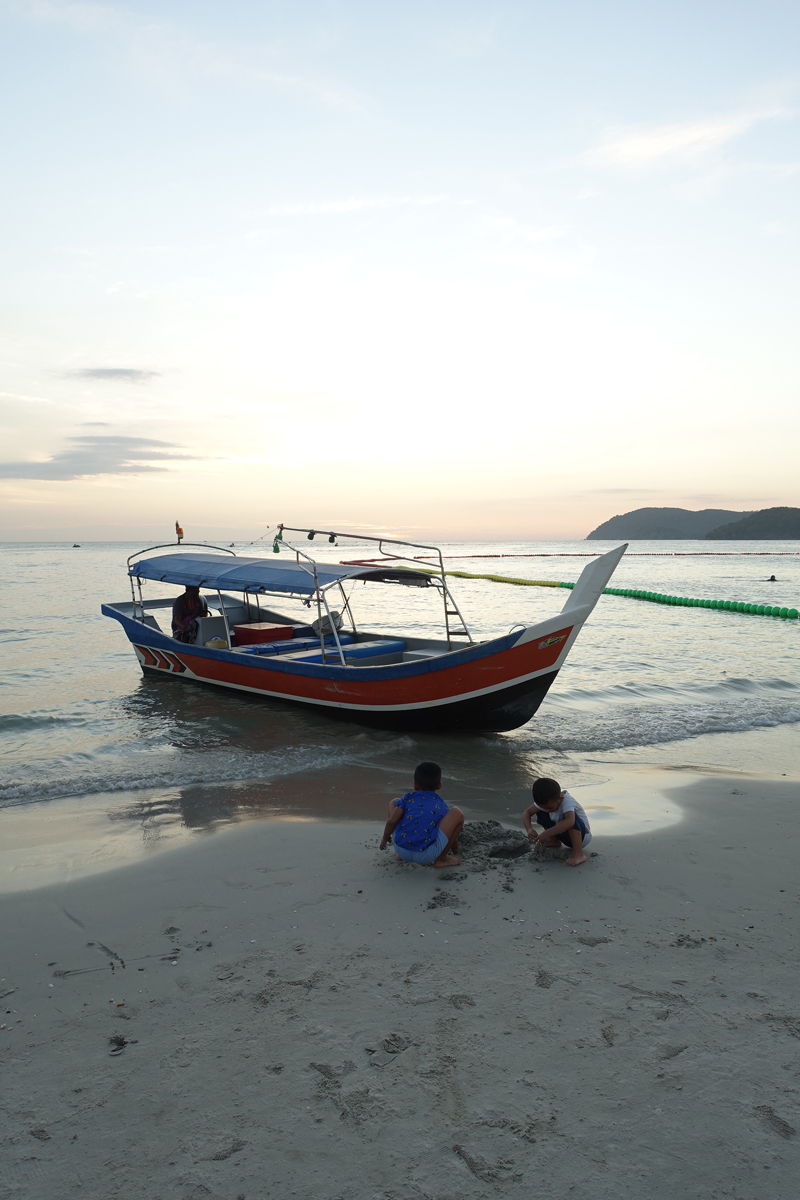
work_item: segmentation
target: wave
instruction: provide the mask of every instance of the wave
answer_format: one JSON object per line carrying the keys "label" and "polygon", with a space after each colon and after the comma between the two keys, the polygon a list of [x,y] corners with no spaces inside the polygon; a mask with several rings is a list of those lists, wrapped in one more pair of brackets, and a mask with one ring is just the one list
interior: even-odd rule
{"label": "wave", "polygon": [[765,703],[760,705],[749,704],[744,710],[741,705],[685,705],[678,709],[669,709],[659,706],[645,707],[640,705],[617,709],[611,714],[588,714],[584,711],[554,715],[552,710],[522,729],[506,736],[510,741],[533,749],[566,752],[597,752],[682,741],[713,733],[741,732],[800,722],[800,704],[773,707]]}
{"label": "wave", "polygon": [[48,713],[33,713],[21,714],[13,713],[0,716],[0,734],[24,731],[39,731],[52,729],[58,727],[66,727],[85,726],[88,718],[80,716],[56,715]]}
{"label": "wave", "polygon": [[589,687],[578,685],[562,687],[548,696],[548,704],[583,704],[595,702],[611,702],[615,703],[643,699],[688,701],[701,698],[724,700],[732,695],[746,695],[756,697],[761,693],[782,693],[800,704],[800,688],[797,684],[779,677],[759,678],[731,676],[711,682],[681,682],[673,685],[657,681],[641,681],[609,684],[601,687]]}
{"label": "wave", "polygon": [[[131,752],[109,769],[107,755],[99,752],[97,770],[56,775],[57,768],[66,766],[63,758],[50,764],[54,777],[42,779],[48,764],[37,763],[35,779],[17,779],[0,785],[0,809],[36,802],[99,794],[178,789],[207,785],[226,785],[251,782],[268,782],[309,772],[346,766],[372,766],[376,756],[387,751],[386,742],[369,747],[363,746],[337,749],[332,746],[307,746],[257,754],[231,753],[229,748],[195,756],[191,764],[183,753],[173,769],[163,761],[154,769],[146,770],[143,761],[130,762]],[[402,736],[394,739],[391,752],[412,747],[411,739]],[[174,756],[171,748],[165,748],[164,754]],[[76,755],[85,762],[89,755]],[[153,750],[148,753],[148,761],[152,761]]]}

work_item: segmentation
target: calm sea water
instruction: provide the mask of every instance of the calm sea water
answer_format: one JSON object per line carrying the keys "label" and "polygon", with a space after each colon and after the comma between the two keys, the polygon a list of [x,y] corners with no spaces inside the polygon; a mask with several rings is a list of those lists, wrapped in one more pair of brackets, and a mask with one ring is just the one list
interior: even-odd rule
{"label": "calm sea water", "polygon": [[[120,794],[118,815],[157,820],[179,811],[183,822],[201,827],[237,810],[262,804],[332,814],[359,810],[353,794],[386,778],[392,788],[420,758],[439,758],[468,801],[470,789],[521,789],[532,775],[616,750],[661,746],[668,761],[679,762],[688,738],[800,723],[800,623],[696,609],[668,608],[615,597],[602,598],[542,708],[528,725],[511,733],[489,736],[392,734],[327,719],[294,707],[143,676],[120,626],[100,615],[100,602],[129,598],[124,559],[137,545],[94,543],[80,546],[36,543],[0,545],[3,669],[0,678],[0,735],[3,764],[0,807],[43,805],[69,797]],[[800,602],[800,558],[796,543],[717,544],[732,555],[677,558],[676,553],[708,552],[709,543],[633,543],[611,582],[675,594],[796,605]],[[445,548],[454,569],[573,581],[588,560],[570,556],[608,547],[595,543],[451,544]],[[564,590],[512,587],[486,581],[456,579],[451,584],[475,637],[489,637],[558,612],[569,595]],[[362,629],[438,633],[441,618],[432,596],[409,590],[357,584],[352,599]],[[329,559],[365,557],[374,552],[354,545],[327,553]],[[564,557],[485,559],[466,555],[564,554]],[[177,589],[150,584],[147,596],[174,595]]]}

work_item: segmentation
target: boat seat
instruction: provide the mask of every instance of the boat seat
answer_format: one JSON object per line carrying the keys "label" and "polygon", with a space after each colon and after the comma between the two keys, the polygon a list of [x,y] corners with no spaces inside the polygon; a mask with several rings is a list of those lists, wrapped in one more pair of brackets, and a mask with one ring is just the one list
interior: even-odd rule
{"label": "boat seat", "polygon": [[205,642],[215,637],[219,637],[226,640],[226,633],[225,622],[222,616],[197,617],[198,632],[194,642],[195,645],[204,646]]}
{"label": "boat seat", "polygon": [[[406,642],[398,639],[381,639],[372,641],[357,643],[345,647],[345,659],[348,664],[357,665],[370,665],[369,659],[393,655],[401,655],[406,647]],[[292,661],[322,663],[322,656],[318,647],[316,650],[292,655]],[[338,655],[334,645],[333,652],[338,663]],[[330,657],[326,652],[326,666]],[[340,641],[344,642],[340,634]]]}
{"label": "boat seat", "polygon": [[[320,644],[318,636],[304,636],[280,641],[257,644],[237,648],[238,653],[262,656],[274,656],[319,650]],[[340,643],[344,646],[355,642],[353,635],[340,633]],[[325,638],[326,651],[329,646],[333,647],[335,652],[334,638],[330,635]]]}

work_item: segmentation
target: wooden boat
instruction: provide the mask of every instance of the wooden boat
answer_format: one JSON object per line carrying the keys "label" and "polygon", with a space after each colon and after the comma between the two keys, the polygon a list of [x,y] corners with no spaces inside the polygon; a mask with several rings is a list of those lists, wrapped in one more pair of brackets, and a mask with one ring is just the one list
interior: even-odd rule
{"label": "wooden boat", "polygon": [[[279,527],[274,542],[275,557],[244,557],[220,547],[156,546],[140,552],[127,560],[132,600],[102,606],[102,613],[119,621],[132,644],[144,672],[184,682],[198,682],[307,706],[330,715],[384,728],[507,731],[528,722],[539,707],[628,545],[623,545],[587,564],[560,613],[534,625],[520,624],[504,635],[487,641],[474,641],[448,585],[443,558],[438,548],[392,539]],[[351,581],[439,590],[443,606],[443,636],[435,639],[358,629],[346,587]],[[186,644],[169,633],[172,599],[145,600],[141,586],[148,580],[201,588],[210,614],[197,620],[194,641]],[[295,534],[376,542],[383,558],[365,563],[332,563],[316,560],[284,536]],[[432,552],[437,566],[424,568],[411,556],[414,550]],[[298,617],[282,610],[293,602],[306,606]],[[281,603],[281,609],[265,608],[265,598]],[[170,551],[150,557],[154,550]]]}

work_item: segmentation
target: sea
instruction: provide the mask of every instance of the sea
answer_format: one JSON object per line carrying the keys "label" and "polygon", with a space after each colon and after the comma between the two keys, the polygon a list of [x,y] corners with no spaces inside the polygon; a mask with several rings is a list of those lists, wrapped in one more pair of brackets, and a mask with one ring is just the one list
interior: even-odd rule
{"label": "sea", "polygon": [[[667,820],[663,811],[649,810],[641,773],[650,768],[743,771],[782,775],[797,771],[800,724],[800,622],[702,608],[668,607],[616,596],[603,596],[538,713],[519,730],[501,734],[399,733],[369,729],[292,705],[144,675],[119,624],[101,615],[100,604],[131,598],[125,560],[143,547],[126,543],[16,543],[0,544],[0,617],[3,667],[0,676],[0,866],[20,887],[42,879],[43,866],[68,877],[101,868],[251,819],[295,820],[382,819],[389,798],[409,788],[415,762],[432,758],[443,765],[446,797],[472,816],[518,821],[532,778],[546,773],[572,789],[597,786],[628,769],[640,783],[635,804],[596,803],[597,816],[633,833]],[[798,607],[800,603],[800,547],[797,542],[645,542],[631,543],[610,584],[674,595]],[[592,557],[613,544],[581,541],[442,544],[446,567],[467,573],[574,582]],[[450,585],[474,638],[487,639],[558,613],[570,594],[565,589],[514,586],[485,579],[451,578]],[[348,588],[359,628],[396,634],[441,635],[441,604],[432,592],[356,582]],[[376,557],[375,546],[354,542],[320,546],[319,558],[335,562]],[[148,584],[145,599],[178,594],[168,585]],[[237,553],[270,553],[269,543],[234,547]],[[300,601],[284,610],[308,620]]]}

